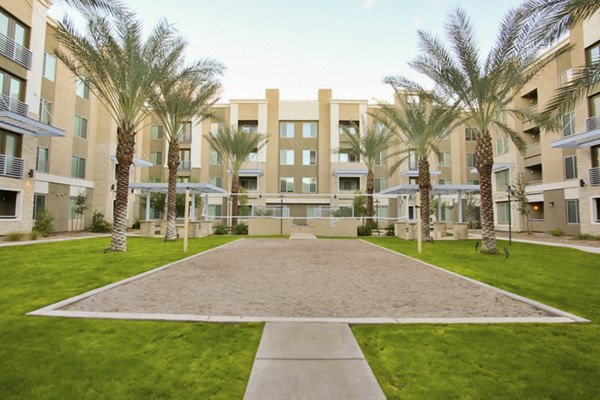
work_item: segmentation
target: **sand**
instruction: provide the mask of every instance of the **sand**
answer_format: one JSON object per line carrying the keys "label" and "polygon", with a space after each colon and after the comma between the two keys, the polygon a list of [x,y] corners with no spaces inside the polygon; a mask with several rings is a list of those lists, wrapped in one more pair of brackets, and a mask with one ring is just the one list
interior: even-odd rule
{"label": "sand", "polygon": [[550,316],[547,312],[461,278],[436,269],[405,257],[356,240],[316,240],[248,239],[242,240],[188,260],[156,273],[100,293],[63,308],[78,311],[131,312],[260,317],[389,317],[393,318],[510,317],[535,317]]}

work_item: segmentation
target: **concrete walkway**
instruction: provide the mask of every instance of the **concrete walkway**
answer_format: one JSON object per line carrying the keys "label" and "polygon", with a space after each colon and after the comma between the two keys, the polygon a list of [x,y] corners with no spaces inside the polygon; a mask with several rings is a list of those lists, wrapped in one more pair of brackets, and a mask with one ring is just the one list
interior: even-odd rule
{"label": "concrete walkway", "polygon": [[279,399],[294,400],[324,399],[333,400],[337,399],[352,400],[367,399],[371,400],[386,399],[347,324],[339,323],[296,323],[268,322],[265,326],[244,398],[245,400],[266,399],[275,400]]}
{"label": "concrete walkway", "polygon": [[[600,254],[600,247],[585,246],[581,245],[563,243],[540,241],[538,240],[520,239],[513,238],[512,241],[517,242],[542,245],[571,248],[590,253]],[[469,239],[480,239],[482,238],[481,234],[469,234]],[[508,241],[508,237],[498,237],[495,239],[501,240]]]}
{"label": "concrete walkway", "polygon": [[296,232],[298,233],[291,233],[291,234],[289,238],[291,240],[315,240],[318,238],[312,233],[300,233]]}

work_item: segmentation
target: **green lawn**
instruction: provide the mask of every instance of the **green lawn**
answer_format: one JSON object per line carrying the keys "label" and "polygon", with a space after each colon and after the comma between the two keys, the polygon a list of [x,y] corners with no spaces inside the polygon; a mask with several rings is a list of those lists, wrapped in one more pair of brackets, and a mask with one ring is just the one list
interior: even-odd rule
{"label": "green lawn", "polygon": [[184,255],[181,251],[181,242],[166,243],[160,239],[128,238],[128,253],[103,253],[103,248],[109,245],[110,238],[101,238],[0,248],[0,399],[40,399],[125,398],[129,399],[168,398],[212,398],[227,399],[242,398],[262,331],[262,324],[201,324],[197,323],[91,320],[24,316],[25,313],[89,290],[231,241],[236,237],[215,236],[207,238],[190,240],[190,251]]}
{"label": "green lawn", "polygon": [[[480,255],[474,251],[475,241],[439,241],[434,244],[425,243],[420,259],[456,272],[571,312],[594,321],[590,324],[545,325],[541,324],[467,325],[400,325],[354,326],[353,331],[384,391],[389,399],[596,399],[600,398],[600,311],[600,256],[569,249],[518,243],[510,245],[510,257]],[[416,243],[391,238],[368,238],[370,242],[416,257]],[[506,242],[498,241],[500,247],[508,246]]]}

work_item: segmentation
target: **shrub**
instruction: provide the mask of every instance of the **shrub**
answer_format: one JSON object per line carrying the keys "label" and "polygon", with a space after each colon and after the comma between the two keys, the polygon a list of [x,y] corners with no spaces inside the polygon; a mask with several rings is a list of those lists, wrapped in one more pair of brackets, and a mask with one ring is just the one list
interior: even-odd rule
{"label": "shrub", "polygon": [[357,231],[358,236],[371,236],[372,234],[372,229],[370,225],[360,225],[362,226],[358,226]]}
{"label": "shrub", "polygon": [[16,242],[16,241],[20,241],[24,239],[25,234],[20,232],[11,232],[7,234],[6,234],[4,238],[5,241]]}
{"label": "shrub", "polygon": [[43,209],[37,216],[33,229],[33,231],[38,232],[40,236],[46,237],[50,235],[54,231],[53,220],[53,216],[47,209]]}
{"label": "shrub", "polygon": [[233,233],[236,235],[248,235],[248,225],[242,222],[238,223],[233,227]]}
{"label": "shrub", "polygon": [[395,226],[392,222],[392,224],[388,224],[388,226],[386,228],[386,236],[394,236],[395,234]]}
{"label": "shrub", "polygon": [[596,236],[589,234],[578,234],[574,236],[573,239],[578,240],[600,240],[600,236]]}
{"label": "shrub", "polygon": [[564,235],[565,233],[563,229],[559,227],[557,228],[551,229],[549,232],[552,236],[559,237]]}
{"label": "shrub", "polygon": [[112,225],[105,220],[103,212],[97,211],[93,211],[92,221],[88,229],[91,232],[102,233],[106,233],[111,231]]}
{"label": "shrub", "polygon": [[132,227],[132,229],[137,229],[139,230],[141,226],[139,218],[135,218],[137,219],[133,222]]}
{"label": "shrub", "polygon": [[228,229],[226,225],[222,223],[219,223],[214,226],[214,234],[217,235],[224,235],[228,233]]}
{"label": "shrub", "polygon": [[30,240],[36,240],[38,239],[40,235],[38,231],[33,230],[29,235]]}

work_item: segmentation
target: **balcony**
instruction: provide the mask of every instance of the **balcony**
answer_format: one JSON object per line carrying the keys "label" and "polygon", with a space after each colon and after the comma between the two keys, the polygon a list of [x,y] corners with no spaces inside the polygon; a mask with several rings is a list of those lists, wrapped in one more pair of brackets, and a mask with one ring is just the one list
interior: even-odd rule
{"label": "balcony", "polygon": [[31,69],[32,56],[32,52],[26,48],[18,44],[10,38],[0,33],[0,53],[10,59],[29,70]]}
{"label": "balcony", "polygon": [[12,98],[4,94],[0,94],[0,111],[8,111],[27,117],[28,115],[28,107],[25,103],[18,100]]}
{"label": "balcony", "polygon": [[596,168],[591,168],[589,171],[589,181],[591,186],[600,186],[600,167],[594,167]]}
{"label": "balcony", "polygon": [[540,155],[541,153],[541,146],[539,142],[535,143],[533,143],[526,146],[524,154],[524,157],[527,158]]}
{"label": "balcony", "polygon": [[12,177],[13,178],[23,179],[24,175],[24,159],[16,157],[8,156],[0,153],[0,176]]}
{"label": "balcony", "polygon": [[178,169],[180,171],[189,171],[191,168],[191,161],[189,160],[181,160]]}
{"label": "balcony", "polygon": [[586,132],[589,132],[600,129],[600,115],[596,115],[598,116],[593,116],[586,119]]}

